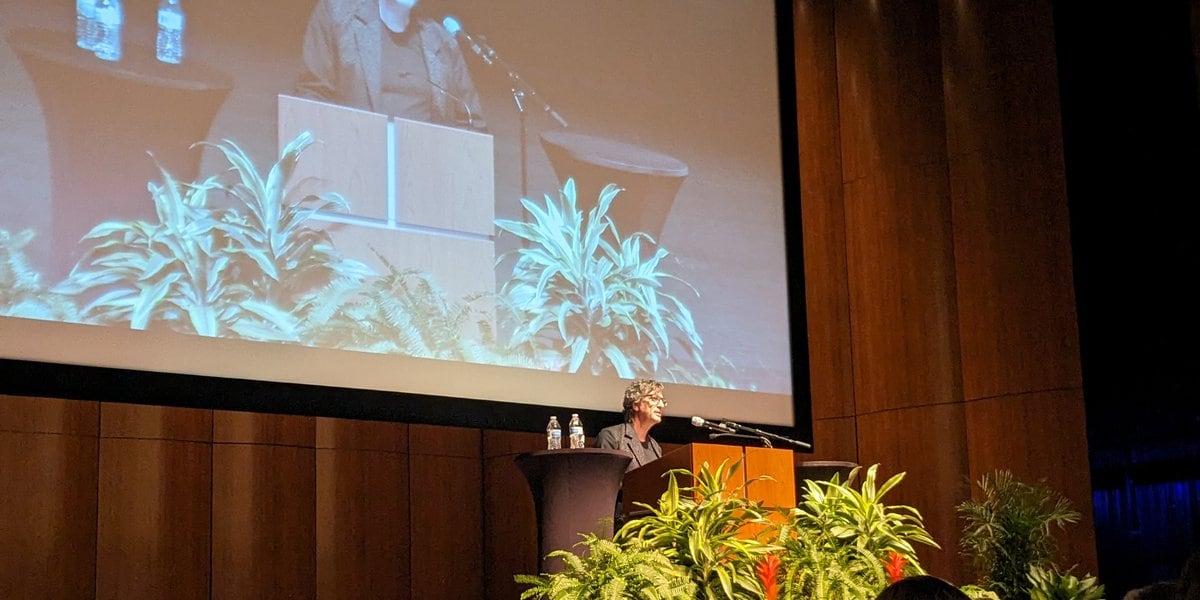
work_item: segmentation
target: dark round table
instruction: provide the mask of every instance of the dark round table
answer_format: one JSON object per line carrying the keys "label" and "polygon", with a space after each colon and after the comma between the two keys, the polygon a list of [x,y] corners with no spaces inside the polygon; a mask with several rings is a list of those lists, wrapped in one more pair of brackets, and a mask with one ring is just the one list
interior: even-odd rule
{"label": "dark round table", "polygon": [[609,539],[613,534],[614,508],[626,468],[632,457],[625,452],[608,449],[587,448],[579,449],[548,450],[518,455],[515,460],[528,482],[533,495],[539,529],[539,553],[543,573],[553,573],[562,570],[562,560],[548,560],[545,555],[556,550],[580,551],[575,545],[581,541],[580,533],[591,533]]}
{"label": "dark round table", "polygon": [[51,234],[52,264],[44,266],[43,273],[55,279],[65,275],[80,257],[82,249],[77,242],[94,226],[106,220],[153,219],[156,210],[146,185],[151,181],[162,182],[156,161],[178,181],[191,182],[196,178],[201,152],[189,146],[207,138],[213,118],[234,85],[231,75],[192,60],[177,66],[156,61],[154,48],[126,42],[121,62],[104,61],[75,46],[73,32],[27,28],[11,31],[7,39],[32,79],[40,103],[48,137],[52,183]]}
{"label": "dark round table", "polygon": [[614,200],[609,212],[621,235],[626,237],[636,230],[646,233],[658,241],[678,191],[689,171],[685,163],[669,155],[611,139],[568,131],[549,131],[542,134],[541,143],[561,183],[573,177],[577,191],[577,206],[585,213],[597,204],[600,191],[610,182],[625,189]]}

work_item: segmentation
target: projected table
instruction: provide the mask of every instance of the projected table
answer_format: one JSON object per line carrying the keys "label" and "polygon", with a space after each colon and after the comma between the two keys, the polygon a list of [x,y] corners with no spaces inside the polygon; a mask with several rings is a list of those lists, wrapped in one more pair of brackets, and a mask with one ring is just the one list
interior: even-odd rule
{"label": "projected table", "polygon": [[674,157],[629,144],[596,136],[564,131],[550,131],[542,134],[541,142],[560,181],[574,177],[577,189],[577,204],[585,213],[597,204],[599,193],[607,183],[614,183],[624,189],[613,202],[609,213],[622,236],[627,236],[634,231],[643,231],[658,241],[677,192],[688,172],[688,166]]}
{"label": "projected table", "polygon": [[562,569],[562,560],[547,560],[545,555],[554,550],[578,550],[573,546],[581,541],[580,532],[588,532],[607,538],[612,538],[615,502],[627,465],[632,459],[631,455],[619,450],[587,448],[581,449],[548,450],[518,455],[516,463],[529,483],[534,500],[539,526],[539,555],[543,572],[556,572]]}
{"label": "projected table", "polygon": [[156,210],[146,185],[150,181],[162,182],[155,160],[180,181],[190,182],[196,177],[201,151],[188,149],[191,144],[206,139],[213,118],[234,84],[230,75],[192,60],[180,65],[166,65],[155,60],[155,49],[126,42],[121,62],[106,62],[75,46],[73,33],[36,29],[20,29],[10,33],[8,40],[33,81],[44,116],[50,152],[52,201],[51,216],[52,264],[42,270],[52,281],[64,276],[81,256],[80,238],[101,221],[119,219],[153,218]]}

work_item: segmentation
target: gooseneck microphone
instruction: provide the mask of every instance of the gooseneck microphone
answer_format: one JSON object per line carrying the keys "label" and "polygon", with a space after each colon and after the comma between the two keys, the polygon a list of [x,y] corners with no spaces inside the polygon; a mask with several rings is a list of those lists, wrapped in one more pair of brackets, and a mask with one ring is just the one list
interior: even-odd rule
{"label": "gooseneck microphone", "polygon": [[724,433],[733,433],[734,430],[723,425],[723,424],[705,420],[702,417],[696,416],[691,417],[691,424],[696,427]]}
{"label": "gooseneck microphone", "polygon": [[462,27],[460,22],[453,15],[447,15],[442,22],[444,28],[453,36],[466,43],[469,49],[478,56],[486,63],[490,65],[494,64],[497,59],[496,52],[484,41],[478,41],[468,34]]}
{"label": "gooseneck microphone", "polygon": [[448,97],[457,102],[461,107],[465,109],[468,121],[468,126],[473,127],[475,126],[473,113],[468,103],[457,95],[448,90],[427,77],[424,80],[436,90],[444,94]]}

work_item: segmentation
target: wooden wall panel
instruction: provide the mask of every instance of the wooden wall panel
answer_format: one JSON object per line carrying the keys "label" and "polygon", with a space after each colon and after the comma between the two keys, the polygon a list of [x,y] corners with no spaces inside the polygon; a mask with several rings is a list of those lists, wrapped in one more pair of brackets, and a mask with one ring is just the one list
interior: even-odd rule
{"label": "wooden wall panel", "polygon": [[812,453],[796,453],[796,463],[803,461],[843,461],[858,462],[857,431],[856,417],[850,417],[814,419],[814,438],[813,443],[814,449]]}
{"label": "wooden wall panel", "polygon": [[917,548],[922,564],[931,573],[956,582],[964,581],[965,570],[958,555],[957,549],[959,525],[954,506],[967,497],[968,485],[966,478],[968,463],[964,408],[960,402],[907,408],[859,416],[859,440],[860,462],[864,467],[880,462],[879,483],[898,472],[906,472],[905,480],[883,500],[889,504],[904,504],[916,507],[921,512],[927,529],[943,549]]}
{"label": "wooden wall panel", "polygon": [[806,304],[808,331],[810,382],[813,417],[817,419],[854,415],[854,400],[846,253],[845,217],[843,207],[841,158],[834,28],[834,0],[795,0],[794,5],[794,29],[797,105]]}
{"label": "wooden wall panel", "polygon": [[481,433],[478,429],[417,425],[410,427],[410,478],[412,534],[411,545],[412,598],[456,598],[466,600],[483,597],[483,499]]}
{"label": "wooden wall panel", "polygon": [[210,593],[211,471],[211,444],[152,439],[102,438],[100,444],[99,481],[98,551],[96,577],[96,598],[118,600],[127,598],[160,599],[207,599]]}
{"label": "wooden wall panel", "polygon": [[514,461],[517,454],[545,449],[545,438],[544,434],[483,430],[483,491],[485,598],[500,600],[516,600],[525,586],[519,585],[512,579],[515,574],[536,574],[539,569],[537,520],[532,496],[527,483]]}
{"label": "wooden wall panel", "polygon": [[0,489],[0,591],[0,598],[88,599],[95,598],[98,407],[96,403],[54,399],[0,396],[0,470],[4,479]]}
{"label": "wooden wall panel", "polygon": [[310,599],[316,597],[315,522],[315,420],[305,417],[214,411],[212,530],[212,594],[215,599]]}
{"label": "wooden wall panel", "polygon": [[1079,523],[1071,526],[1060,537],[1064,565],[1079,564],[1081,570],[1097,574],[1096,545],[1082,393],[1078,389],[1034,393],[975,401],[966,403],[966,420],[970,458],[970,480],[975,482],[984,474],[999,469],[1011,470],[1017,478],[1027,482],[1045,480],[1050,487],[1064,494],[1083,516]]}
{"label": "wooden wall panel", "polygon": [[948,192],[943,165],[895,165],[894,172],[874,174],[845,185],[855,384],[855,402],[858,414],[961,399],[958,336],[954,299],[954,279]]}
{"label": "wooden wall panel", "polygon": [[322,600],[383,598],[407,600],[411,583],[409,538],[411,530],[409,519],[408,426],[402,424],[319,418],[317,422],[316,481],[316,533],[317,597]]}
{"label": "wooden wall panel", "polygon": [[1052,14],[1049,0],[1026,0],[985,5],[972,5],[942,0],[949,170],[953,205],[959,315],[962,338],[964,394],[969,399],[1081,386],[1081,379],[1073,281]]}

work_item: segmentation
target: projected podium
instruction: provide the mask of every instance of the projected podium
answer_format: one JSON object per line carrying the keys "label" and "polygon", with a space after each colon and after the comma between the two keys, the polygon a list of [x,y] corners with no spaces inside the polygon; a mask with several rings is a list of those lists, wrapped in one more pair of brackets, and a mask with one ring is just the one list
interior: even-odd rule
{"label": "projected podium", "polygon": [[[743,490],[750,500],[758,501],[769,507],[793,507],[797,504],[792,450],[694,443],[665,454],[659,459],[625,474],[623,486],[623,512],[628,515],[643,510],[634,503],[656,506],[659,498],[666,489],[668,480],[664,474],[671,469],[685,469],[697,473],[706,462],[710,470],[715,469],[724,461],[732,463],[742,460],[742,466],[727,483],[729,488],[736,488],[758,477],[767,476],[772,479],[755,481]],[[680,486],[692,484],[680,481]]]}
{"label": "projected podium", "polygon": [[322,102],[282,95],[278,97],[279,143],[281,149],[303,131],[312,132],[316,142],[303,153],[292,180],[298,192],[309,194],[337,192],[351,204],[349,213],[322,213],[319,217],[331,224],[327,230],[338,250],[367,264],[382,274],[388,272],[384,260],[399,270],[416,269],[431,274],[452,301],[470,294],[495,291],[493,136],[487,134],[389,116]]}

